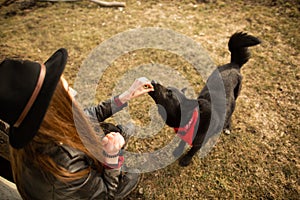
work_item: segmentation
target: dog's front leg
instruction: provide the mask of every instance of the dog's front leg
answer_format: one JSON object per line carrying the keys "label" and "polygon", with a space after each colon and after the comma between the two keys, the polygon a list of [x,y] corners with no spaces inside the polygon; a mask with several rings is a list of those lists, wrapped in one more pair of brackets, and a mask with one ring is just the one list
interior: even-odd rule
{"label": "dog's front leg", "polygon": [[179,147],[175,147],[177,148],[173,151],[173,156],[176,157],[176,158],[181,156],[184,150],[186,143],[185,141],[181,140],[178,146]]}
{"label": "dog's front leg", "polygon": [[201,145],[196,145],[198,146],[193,146],[187,153],[187,154],[182,157],[179,162],[179,165],[182,166],[188,166],[191,162],[192,158],[195,154],[201,147]]}

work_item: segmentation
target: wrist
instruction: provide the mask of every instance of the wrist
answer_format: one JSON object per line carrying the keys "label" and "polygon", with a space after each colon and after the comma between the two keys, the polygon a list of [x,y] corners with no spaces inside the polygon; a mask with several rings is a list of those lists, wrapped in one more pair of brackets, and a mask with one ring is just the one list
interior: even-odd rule
{"label": "wrist", "polygon": [[107,153],[104,149],[102,153],[105,158],[114,158],[118,157],[121,153],[121,150],[114,152]]}
{"label": "wrist", "polygon": [[119,156],[117,157],[112,158],[104,157],[104,160],[103,160],[105,164],[110,165],[114,165],[118,164]]}
{"label": "wrist", "polygon": [[123,92],[123,93],[119,95],[119,98],[120,102],[124,104],[125,103],[129,101],[130,99],[130,93],[127,91]]}
{"label": "wrist", "polygon": [[123,160],[122,151],[120,149],[118,152],[114,153],[107,153],[104,149],[102,153],[103,154],[104,160],[104,165],[108,166],[110,168],[116,168],[120,167],[121,163],[120,164],[120,158],[122,158],[121,160]]}
{"label": "wrist", "polygon": [[104,149],[102,152],[102,154],[104,158],[104,162],[110,165],[114,165],[118,163],[119,157],[121,154],[121,150],[120,150],[116,152],[111,152],[107,153]]}
{"label": "wrist", "polygon": [[[107,169],[120,169],[124,162],[124,158],[121,154],[120,156],[116,158],[110,158],[104,159],[104,163],[103,164],[106,170]],[[114,160],[113,163],[111,159],[115,159]]]}

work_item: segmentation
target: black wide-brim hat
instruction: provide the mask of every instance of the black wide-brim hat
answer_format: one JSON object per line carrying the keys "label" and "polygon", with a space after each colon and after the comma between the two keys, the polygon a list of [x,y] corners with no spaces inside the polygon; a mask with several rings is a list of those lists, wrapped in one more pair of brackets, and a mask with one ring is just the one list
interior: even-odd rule
{"label": "black wide-brim hat", "polygon": [[[56,87],[64,70],[67,60],[68,55],[66,49],[62,48],[54,53],[44,64],[40,64],[36,62],[19,60],[5,59],[0,65],[0,119],[10,125],[9,130],[9,141],[12,147],[19,149],[22,148],[31,141],[36,134],[42,122]],[[45,65],[45,73],[42,84],[40,86],[31,106],[27,106],[32,98],[33,94],[37,89],[37,83],[41,81],[42,65]],[[29,107],[29,111],[24,113],[25,107]],[[24,115],[24,118],[20,122],[20,115]]]}

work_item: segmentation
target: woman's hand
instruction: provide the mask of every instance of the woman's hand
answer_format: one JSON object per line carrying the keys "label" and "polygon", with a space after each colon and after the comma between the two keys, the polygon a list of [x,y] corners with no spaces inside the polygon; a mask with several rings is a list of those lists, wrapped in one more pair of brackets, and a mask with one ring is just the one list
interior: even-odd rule
{"label": "woman's hand", "polygon": [[102,140],[102,147],[105,152],[110,156],[117,155],[123,146],[124,146],[125,142],[125,141],[123,137],[120,133],[116,132],[111,132],[105,136]]}
{"label": "woman's hand", "polygon": [[104,163],[110,165],[118,165],[119,161],[119,154],[122,147],[124,146],[125,142],[125,141],[123,137],[120,133],[116,132],[111,132],[105,136],[102,140],[102,144]]}
{"label": "woman's hand", "polygon": [[125,103],[132,99],[140,96],[151,91],[154,91],[154,89],[151,83],[148,79],[144,77],[139,77],[141,78],[136,79],[129,89],[120,95],[119,98],[122,103]]}

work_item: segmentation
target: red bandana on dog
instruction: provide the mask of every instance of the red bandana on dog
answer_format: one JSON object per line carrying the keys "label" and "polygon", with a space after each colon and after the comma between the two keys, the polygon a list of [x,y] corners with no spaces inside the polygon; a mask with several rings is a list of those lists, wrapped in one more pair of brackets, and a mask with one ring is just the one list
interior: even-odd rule
{"label": "red bandana on dog", "polygon": [[194,110],[193,114],[190,120],[184,127],[174,128],[175,131],[180,138],[186,142],[191,146],[192,146],[192,143],[195,136],[195,127],[198,120],[198,115],[199,117],[198,110],[198,105]]}

